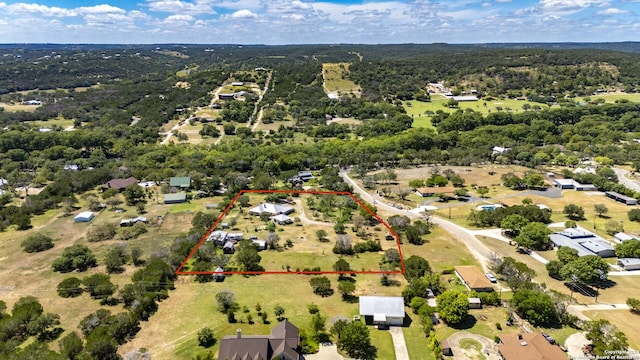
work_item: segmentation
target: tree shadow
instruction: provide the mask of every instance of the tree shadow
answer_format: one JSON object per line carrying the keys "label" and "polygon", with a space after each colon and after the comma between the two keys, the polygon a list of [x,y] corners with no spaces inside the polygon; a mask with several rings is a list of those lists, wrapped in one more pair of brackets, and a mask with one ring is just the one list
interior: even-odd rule
{"label": "tree shadow", "polygon": [[565,282],[564,285],[572,291],[580,294],[584,296],[595,297],[597,294],[597,290],[592,288],[588,285],[570,282]]}
{"label": "tree shadow", "polygon": [[613,281],[615,280],[606,279],[601,281],[597,284],[598,289],[599,288],[604,289],[608,289],[613,287],[617,285],[617,282]]}
{"label": "tree shadow", "polygon": [[472,328],[477,322],[477,318],[476,320],[475,316],[468,314],[460,323],[453,325],[455,324],[449,324],[449,326],[455,329],[460,330],[464,330]]}
{"label": "tree shadow", "polygon": [[356,303],[359,301],[357,296],[351,295],[342,295],[342,300],[347,303],[354,304],[352,303]]}

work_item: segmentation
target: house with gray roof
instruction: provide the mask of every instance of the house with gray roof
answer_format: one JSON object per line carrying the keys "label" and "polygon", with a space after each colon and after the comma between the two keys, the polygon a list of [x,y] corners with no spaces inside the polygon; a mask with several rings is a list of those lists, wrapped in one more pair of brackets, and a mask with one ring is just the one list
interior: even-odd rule
{"label": "house with gray roof", "polygon": [[638,258],[619,258],[617,262],[619,266],[628,271],[633,270],[640,270],[640,259]]}
{"label": "house with gray roof", "polygon": [[235,336],[225,336],[220,342],[220,346],[218,356],[218,360],[271,360],[279,359],[286,360],[302,360],[300,337],[299,329],[287,320],[281,322],[272,330],[270,335],[243,335],[239,328]]}
{"label": "house with gray roof", "polygon": [[189,177],[171,177],[169,182],[169,186],[178,188],[183,189],[187,189],[190,187],[191,183],[191,178]]}

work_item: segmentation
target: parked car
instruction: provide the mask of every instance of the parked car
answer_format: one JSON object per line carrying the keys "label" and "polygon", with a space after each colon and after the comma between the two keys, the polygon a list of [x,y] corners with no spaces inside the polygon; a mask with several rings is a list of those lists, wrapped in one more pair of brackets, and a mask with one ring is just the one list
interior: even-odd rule
{"label": "parked car", "polygon": [[554,339],[549,335],[545,333],[541,333],[541,334],[549,343],[553,345],[554,344],[556,343],[555,339]]}
{"label": "parked car", "polygon": [[496,277],[492,274],[488,272],[486,272],[485,275],[490,282],[494,283],[498,282],[497,281]]}
{"label": "parked car", "polygon": [[530,249],[523,247],[522,248],[521,246],[517,248],[517,251],[522,254],[525,254],[530,255],[532,251]]}

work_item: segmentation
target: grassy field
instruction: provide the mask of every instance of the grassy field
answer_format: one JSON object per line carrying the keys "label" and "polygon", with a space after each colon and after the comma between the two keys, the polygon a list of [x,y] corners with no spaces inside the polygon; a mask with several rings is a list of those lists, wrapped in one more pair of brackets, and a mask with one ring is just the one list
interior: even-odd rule
{"label": "grassy field", "polygon": [[0,108],[2,108],[7,112],[16,112],[20,111],[27,112],[34,112],[38,107],[39,106],[32,105],[14,104],[0,103]]}
{"label": "grassy field", "polygon": [[605,99],[605,102],[609,103],[613,103],[617,100],[622,99],[628,100],[632,102],[640,102],[640,94],[618,93],[603,93],[605,94],[600,94],[589,97],[592,101],[601,98]]}
{"label": "grassy field", "polygon": [[538,106],[544,109],[548,107],[545,105],[524,100],[507,99],[481,100],[465,102],[460,102],[456,108],[445,106],[450,99],[438,94],[431,94],[431,102],[423,102],[415,100],[405,101],[403,104],[408,115],[412,116],[414,119],[413,127],[422,127],[433,128],[431,121],[431,116],[438,110],[448,113],[452,113],[460,109],[464,110],[469,109],[486,115],[492,112],[504,111],[516,113],[525,111],[522,106],[526,104],[532,107]]}
{"label": "grassy field", "polygon": [[352,94],[359,97],[362,89],[352,81],[345,78],[344,74],[348,73],[349,69],[349,63],[323,63],[323,69],[324,85],[327,92],[334,92]]}
{"label": "grassy field", "polygon": [[23,123],[39,127],[47,127],[58,126],[64,129],[70,128],[74,126],[74,119],[67,119],[59,117],[60,118],[45,120],[30,121],[26,121]]}

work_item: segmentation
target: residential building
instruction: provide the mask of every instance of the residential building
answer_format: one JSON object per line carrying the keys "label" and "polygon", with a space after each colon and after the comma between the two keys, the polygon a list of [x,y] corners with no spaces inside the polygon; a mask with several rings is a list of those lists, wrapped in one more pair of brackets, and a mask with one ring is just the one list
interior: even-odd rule
{"label": "residential building", "polygon": [[618,233],[614,234],[614,238],[616,242],[621,243],[624,241],[631,240],[640,240],[637,236],[628,234],[623,232]]}
{"label": "residential building", "polygon": [[234,100],[236,97],[235,93],[225,93],[223,94],[219,94],[218,97],[219,100]]}
{"label": "residential building", "polygon": [[492,155],[498,155],[504,153],[509,150],[510,150],[510,148],[498,146],[494,146],[492,149]]}
{"label": "residential building", "polygon": [[404,299],[401,297],[377,296],[359,296],[359,313],[361,316],[365,316],[365,322],[377,325],[386,325],[403,326],[405,316],[404,303]]}
{"label": "residential building", "polygon": [[458,266],[454,268],[457,276],[462,281],[469,291],[484,292],[489,292],[494,291],[493,284],[489,281],[485,275],[481,270],[474,266]]}
{"label": "residential building", "polygon": [[553,345],[539,332],[534,333],[512,334],[499,334],[500,342],[497,346],[499,355],[505,360],[566,360],[567,356],[557,345]]}
{"label": "residential building", "polygon": [[574,189],[577,191],[596,191],[597,187],[591,184],[582,184],[572,179],[553,179],[553,186],[562,189]]}
{"label": "residential building", "polygon": [[232,241],[228,241],[223,245],[223,249],[222,249],[224,254],[233,254],[235,251],[235,246],[233,242]]}
{"label": "residential building", "polygon": [[271,217],[271,219],[276,223],[280,225],[284,225],[293,223],[294,221],[295,220],[287,215],[281,214]]}
{"label": "residential building", "polygon": [[215,245],[221,246],[226,242],[228,235],[229,234],[225,231],[219,230],[215,230],[207,237],[206,241],[213,241]]}
{"label": "residential building", "polygon": [[272,330],[270,335],[243,335],[239,328],[235,336],[225,336],[220,342],[218,360],[273,360],[277,359],[288,360],[302,360],[300,337],[299,329],[287,320],[281,322]]}
{"label": "residential building", "polygon": [[266,213],[272,216],[283,214],[283,215],[287,215],[295,211],[293,208],[289,206],[271,203],[263,203],[251,209],[250,208],[249,213],[253,215],[260,215]]}
{"label": "residential building", "polygon": [[266,250],[267,247],[266,242],[265,240],[261,240],[253,239],[252,242],[256,247],[258,251]]}
{"label": "residential building", "polygon": [[183,189],[187,189],[190,187],[191,183],[191,178],[189,177],[171,177],[169,182],[169,186],[178,188]]}
{"label": "residential building", "polygon": [[109,181],[103,185],[103,188],[106,189],[112,188],[118,190],[124,189],[125,187],[139,183],[137,179],[133,177],[130,177],[125,179],[121,178],[116,178]]}

